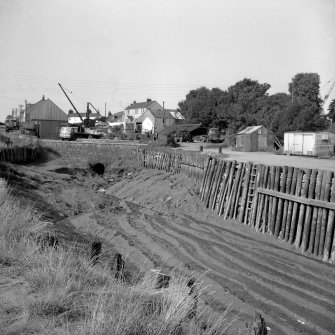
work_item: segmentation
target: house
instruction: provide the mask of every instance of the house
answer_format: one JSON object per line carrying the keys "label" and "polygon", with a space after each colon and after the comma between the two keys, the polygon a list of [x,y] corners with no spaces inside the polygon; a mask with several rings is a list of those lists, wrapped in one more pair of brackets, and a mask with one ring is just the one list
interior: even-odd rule
{"label": "house", "polygon": [[328,156],[334,154],[335,134],[326,131],[314,132],[302,132],[296,131],[294,132],[288,132],[284,133],[284,153],[289,154],[301,155],[316,156]]}
{"label": "house", "polygon": [[[79,113],[79,115],[71,110],[70,109],[68,116],[68,124],[71,125],[78,125],[82,124],[82,122],[79,116],[80,115],[83,120],[87,118],[87,113]],[[89,113],[89,119],[93,120],[97,120],[101,118],[100,117],[98,113]]]}
{"label": "house", "polygon": [[118,126],[122,126],[124,130],[124,131],[129,132],[129,131],[133,132],[134,130],[134,119],[132,116],[126,117],[124,111],[123,111],[112,114],[110,114],[107,118],[107,122],[111,127]]}
{"label": "house", "polygon": [[159,110],[163,110],[163,108],[157,101],[153,101],[149,99],[145,102],[142,102],[138,103],[134,102],[132,105],[128,106],[125,110],[125,117],[127,118],[132,117],[133,119],[134,120],[141,116],[143,113],[150,109],[152,111]]}
{"label": "house", "polygon": [[274,134],[263,126],[259,125],[260,126],[252,126],[248,127],[242,131],[238,132],[236,138],[236,149],[243,151],[249,152],[256,151],[270,151],[274,149]]}
{"label": "house", "polygon": [[153,110],[147,109],[142,115],[135,120],[135,127],[138,132],[147,133],[157,133],[164,128],[171,125],[175,124],[177,119],[167,110]]}
{"label": "house", "polygon": [[36,132],[38,137],[44,139],[59,139],[59,131],[61,127],[67,125],[68,117],[56,104],[49,99],[47,99],[43,96],[41,100],[27,108],[25,112],[25,121],[28,122],[34,121],[36,128]]}

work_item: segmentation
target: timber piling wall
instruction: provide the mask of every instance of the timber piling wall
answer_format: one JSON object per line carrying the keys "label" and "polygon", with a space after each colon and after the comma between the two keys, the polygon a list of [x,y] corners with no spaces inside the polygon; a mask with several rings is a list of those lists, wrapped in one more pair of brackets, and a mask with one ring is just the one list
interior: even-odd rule
{"label": "timber piling wall", "polygon": [[0,162],[19,163],[29,162],[35,160],[37,156],[39,148],[37,147],[27,147],[23,146],[25,147],[20,147],[0,148]]}
{"label": "timber piling wall", "polygon": [[173,173],[181,173],[200,186],[200,197],[206,207],[213,210],[225,219],[235,219],[241,224],[246,225],[260,233],[271,235],[291,245],[306,255],[312,255],[326,262],[335,263],[335,173],[331,171],[305,169],[283,166],[269,166],[258,164],[229,161],[193,152],[160,152],[143,149],[138,157],[146,168],[160,169]]}

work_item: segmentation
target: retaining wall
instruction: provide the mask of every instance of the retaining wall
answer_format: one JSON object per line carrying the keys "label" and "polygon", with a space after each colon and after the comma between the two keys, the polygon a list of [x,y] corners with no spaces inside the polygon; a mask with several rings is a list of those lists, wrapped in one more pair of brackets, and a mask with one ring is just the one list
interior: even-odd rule
{"label": "retaining wall", "polygon": [[0,148],[0,161],[3,162],[18,163],[22,163],[32,161],[36,158],[38,151],[38,147],[14,147],[10,148]]}
{"label": "retaining wall", "polygon": [[67,159],[76,159],[80,160],[84,158],[88,161],[93,163],[95,162],[99,162],[107,165],[113,161],[121,155],[125,158],[129,157],[130,158],[137,156],[138,150],[142,146],[136,143],[103,142],[95,141],[86,141],[74,142],[64,141],[48,140],[40,141],[40,146],[46,148],[53,150],[57,153],[61,155],[62,158]]}
{"label": "retaining wall", "polygon": [[200,196],[206,207],[212,209],[225,219],[237,219],[240,224],[248,225],[260,233],[272,235],[308,255],[313,255],[326,262],[335,263],[335,238],[334,234],[335,200],[335,173],[331,171],[304,169],[282,166],[268,166],[257,164],[228,161],[218,158],[192,153],[166,153],[144,150],[139,157],[144,167],[160,169],[175,173],[182,173],[200,185]]}

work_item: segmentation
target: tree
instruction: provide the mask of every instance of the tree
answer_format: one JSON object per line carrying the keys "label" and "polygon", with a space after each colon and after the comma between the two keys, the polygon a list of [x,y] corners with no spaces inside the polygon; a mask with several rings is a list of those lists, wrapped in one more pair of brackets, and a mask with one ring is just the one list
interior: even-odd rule
{"label": "tree", "polygon": [[316,73],[297,73],[289,84],[289,91],[291,95],[292,101],[296,101],[300,102],[302,98],[304,99],[317,107],[318,110],[320,110],[322,101],[320,97],[320,76]]}
{"label": "tree", "polygon": [[178,103],[179,110],[184,116],[188,122],[198,123],[202,123],[206,127],[214,125],[217,118],[216,112],[216,108],[218,105],[223,91],[217,88],[210,90],[206,87],[202,87],[195,90],[191,90],[186,96],[186,99]]}
{"label": "tree", "polygon": [[268,95],[267,92],[270,87],[270,85],[266,83],[262,84],[255,80],[246,78],[229,87],[227,91],[222,96],[221,102],[218,108],[218,119],[224,120],[231,132],[236,131],[243,127],[257,124],[259,121],[259,113],[267,104]]}

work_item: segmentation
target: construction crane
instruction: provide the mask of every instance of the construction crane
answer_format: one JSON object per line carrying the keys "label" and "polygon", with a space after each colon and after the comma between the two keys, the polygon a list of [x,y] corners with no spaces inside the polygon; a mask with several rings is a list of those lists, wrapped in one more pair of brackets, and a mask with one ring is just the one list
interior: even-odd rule
{"label": "construction crane", "polygon": [[331,83],[329,88],[326,93],[323,99],[324,100],[323,107],[323,114],[328,114],[328,108],[331,102],[331,94],[334,89],[335,85],[335,79],[331,79],[333,80],[329,80],[328,83]]}
{"label": "construction crane", "polygon": [[66,127],[61,127],[59,136],[61,140],[75,140],[78,138],[101,138],[102,134],[98,132],[94,129],[89,129],[95,127],[95,120],[90,120],[89,116],[90,112],[89,107],[89,103],[87,104],[86,117],[84,120],[78,111],[65,91],[60,83],[58,83],[63,92],[70,103],[79,117],[81,121],[81,125],[78,127],[74,127],[69,125]]}
{"label": "construction crane", "polygon": [[[96,112],[99,116],[101,121],[102,120],[103,120],[103,119],[99,111],[99,110],[96,109],[91,102],[88,102],[87,105],[87,115],[89,115],[90,109],[89,111],[89,106],[91,106]],[[108,126],[113,132],[113,127],[111,127],[107,121],[103,121],[104,122],[108,125]]]}

